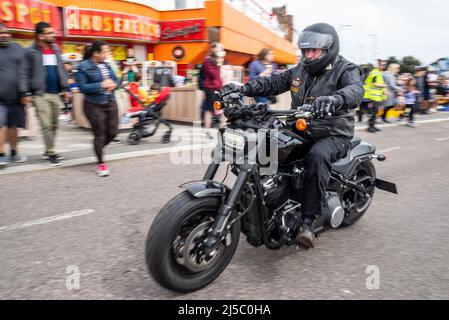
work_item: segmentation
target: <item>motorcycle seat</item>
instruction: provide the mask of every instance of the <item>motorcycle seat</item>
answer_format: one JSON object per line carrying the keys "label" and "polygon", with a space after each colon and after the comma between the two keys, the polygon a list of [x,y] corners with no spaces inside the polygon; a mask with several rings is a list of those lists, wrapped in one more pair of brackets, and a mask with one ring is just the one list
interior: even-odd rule
{"label": "motorcycle seat", "polygon": [[360,144],[362,140],[360,137],[356,136],[354,136],[351,141],[351,148],[354,148]]}
{"label": "motorcycle seat", "polygon": [[351,151],[359,145],[361,144],[362,140],[359,136],[354,136],[351,140],[351,150],[347,152],[346,156],[343,158],[332,164],[332,169],[337,172],[341,173],[345,173],[349,168],[351,164],[352,159],[351,155]]}

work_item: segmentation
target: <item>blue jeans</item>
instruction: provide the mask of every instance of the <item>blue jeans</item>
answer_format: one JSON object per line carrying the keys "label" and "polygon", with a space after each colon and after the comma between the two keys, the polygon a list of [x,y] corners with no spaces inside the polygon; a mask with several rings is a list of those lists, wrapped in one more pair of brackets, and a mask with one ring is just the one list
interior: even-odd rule
{"label": "blue jeans", "polygon": [[256,102],[258,103],[262,103],[269,104],[270,100],[268,97],[255,97]]}

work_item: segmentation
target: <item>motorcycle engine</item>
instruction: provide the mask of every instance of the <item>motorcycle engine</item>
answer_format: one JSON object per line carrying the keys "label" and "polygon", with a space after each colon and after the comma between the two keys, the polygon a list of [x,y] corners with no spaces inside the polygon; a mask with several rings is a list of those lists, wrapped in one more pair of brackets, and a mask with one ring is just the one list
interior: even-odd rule
{"label": "motorcycle engine", "polygon": [[270,209],[274,210],[278,208],[288,201],[290,197],[290,190],[289,181],[288,177],[284,176],[268,176],[264,178],[263,177],[262,182],[264,191],[264,195],[265,201],[267,205]]}

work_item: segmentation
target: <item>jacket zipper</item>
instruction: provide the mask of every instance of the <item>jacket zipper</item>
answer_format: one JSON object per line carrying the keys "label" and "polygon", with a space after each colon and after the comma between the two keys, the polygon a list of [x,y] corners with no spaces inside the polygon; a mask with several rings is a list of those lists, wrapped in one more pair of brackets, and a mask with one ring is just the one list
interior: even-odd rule
{"label": "jacket zipper", "polygon": [[[302,106],[306,100],[307,99],[309,94],[311,90],[317,82],[317,77],[314,77],[311,84],[310,84],[309,88],[307,88],[305,95],[304,94],[301,104]],[[306,78],[306,84],[309,76],[309,75]]]}

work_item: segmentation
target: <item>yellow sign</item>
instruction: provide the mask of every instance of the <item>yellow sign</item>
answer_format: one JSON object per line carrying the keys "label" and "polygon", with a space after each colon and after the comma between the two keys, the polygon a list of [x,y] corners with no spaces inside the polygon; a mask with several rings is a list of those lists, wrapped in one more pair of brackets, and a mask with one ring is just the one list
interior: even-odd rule
{"label": "yellow sign", "polygon": [[77,53],[82,55],[83,57],[85,50],[86,44],[68,43],[63,43],[62,46],[62,53]]}
{"label": "yellow sign", "polygon": [[12,39],[12,41],[17,43],[23,47],[25,48],[31,46],[31,45],[33,42],[33,40],[23,39]]}
{"label": "yellow sign", "polygon": [[111,45],[110,47],[112,51],[113,56],[115,61],[121,61],[126,60],[127,57],[126,46],[115,46]]}

